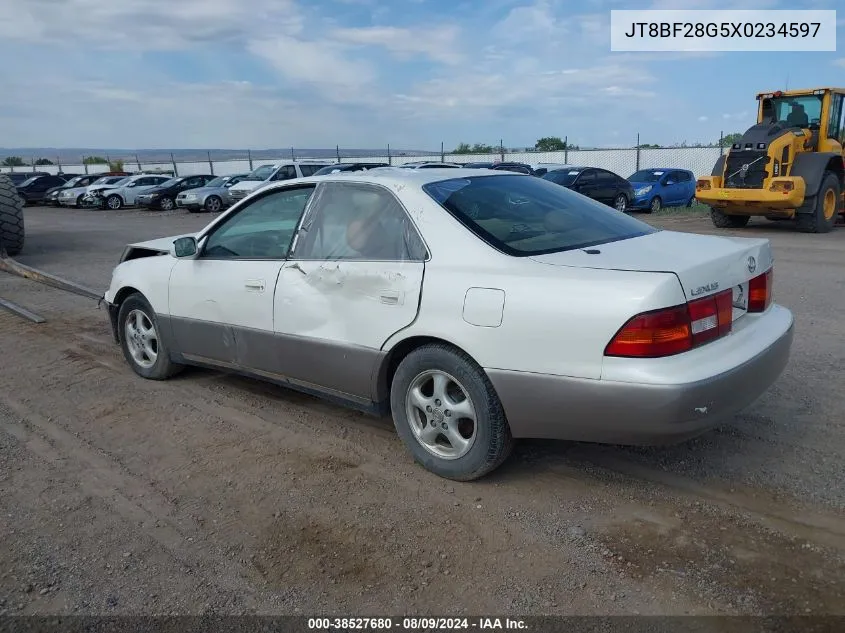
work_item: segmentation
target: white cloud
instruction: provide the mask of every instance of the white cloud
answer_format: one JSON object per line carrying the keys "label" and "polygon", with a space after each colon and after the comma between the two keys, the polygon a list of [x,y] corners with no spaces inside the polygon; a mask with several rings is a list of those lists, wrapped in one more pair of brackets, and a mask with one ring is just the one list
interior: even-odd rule
{"label": "white cloud", "polygon": [[841,67],[845,67],[845,58],[840,58],[833,60],[831,63],[834,65]]}
{"label": "white cloud", "polygon": [[416,30],[389,26],[378,26],[359,28],[341,28],[331,31],[330,35],[333,40],[355,45],[384,47],[402,59],[407,59],[417,55],[422,55],[434,61],[449,64],[457,64],[463,61],[464,57],[457,48],[457,43],[462,30],[453,24],[440,26]]}
{"label": "white cloud", "polygon": [[705,122],[709,120],[709,117],[703,115],[698,117],[698,121],[701,122]]}

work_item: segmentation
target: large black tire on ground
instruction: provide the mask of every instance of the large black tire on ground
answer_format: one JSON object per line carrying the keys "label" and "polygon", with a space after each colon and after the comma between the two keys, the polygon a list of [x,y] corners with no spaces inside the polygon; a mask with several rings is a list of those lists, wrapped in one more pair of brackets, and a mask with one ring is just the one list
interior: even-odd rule
{"label": "large black tire on ground", "polygon": [[0,247],[5,250],[8,255],[14,256],[20,253],[23,249],[25,234],[23,211],[24,203],[18,194],[15,186],[11,179],[4,175],[0,175]]}
{"label": "large black tire on ground", "polygon": [[747,225],[751,217],[747,215],[729,215],[711,207],[711,219],[714,225],[719,228],[741,228]]}
{"label": "large black tire on ground", "polygon": [[[826,233],[831,231],[836,223],[841,202],[841,187],[838,177],[832,172],[826,172],[822,180],[818,194],[806,202],[796,215],[796,227],[800,232],[815,233]],[[829,199],[831,195],[833,199],[833,207],[829,217],[825,216],[826,199]]]}
{"label": "large black tire on ground", "polygon": [[[435,343],[420,347],[412,352],[400,362],[392,381],[390,400],[394,424],[401,439],[412,455],[415,461],[428,470],[444,478],[462,481],[469,481],[480,478],[495,469],[505,461],[512,451],[513,439],[502,405],[489,378],[473,359],[463,352],[443,343]],[[469,452],[456,459],[442,459],[430,453],[418,439],[412,428],[414,421],[409,419],[406,398],[416,378],[430,371],[443,372],[459,382],[476,413],[477,435]],[[450,403],[433,400],[437,408],[443,406],[445,415],[449,416]],[[450,419],[442,417],[442,412],[439,418],[441,422]],[[455,422],[460,418],[459,414],[454,417]]]}

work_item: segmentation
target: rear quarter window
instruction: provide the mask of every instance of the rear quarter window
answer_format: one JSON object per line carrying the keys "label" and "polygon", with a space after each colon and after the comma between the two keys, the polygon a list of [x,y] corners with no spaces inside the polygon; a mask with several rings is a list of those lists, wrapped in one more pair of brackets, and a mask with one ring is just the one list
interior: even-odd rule
{"label": "rear quarter window", "polygon": [[658,231],[649,225],[603,204],[587,198],[557,184],[532,176],[493,175],[449,179],[430,183],[422,187],[423,191],[482,240],[498,250],[514,256],[528,256],[577,249],[646,235]]}

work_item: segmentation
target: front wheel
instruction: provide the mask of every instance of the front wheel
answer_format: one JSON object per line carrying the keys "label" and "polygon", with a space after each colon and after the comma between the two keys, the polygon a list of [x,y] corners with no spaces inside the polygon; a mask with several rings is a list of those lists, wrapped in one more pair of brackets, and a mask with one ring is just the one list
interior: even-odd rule
{"label": "front wheel", "polygon": [[106,198],[105,205],[108,209],[115,210],[119,210],[123,206],[123,202],[119,195],[111,195]]}
{"label": "front wheel", "polygon": [[835,226],[841,202],[841,190],[838,177],[833,172],[826,172],[817,195],[797,213],[796,222],[799,231],[810,233],[826,233],[831,231]]}
{"label": "front wheel", "polygon": [[205,202],[204,208],[208,212],[215,213],[220,211],[222,207],[222,200],[217,196],[211,195]]}
{"label": "front wheel", "polygon": [[183,367],[170,360],[169,351],[161,336],[161,331],[154,311],[145,298],[139,293],[133,293],[123,302],[119,310],[118,319],[120,344],[125,358],[135,373],[144,378],[155,380],[164,380],[178,373]]}
{"label": "front wheel", "polygon": [[649,211],[652,213],[656,213],[660,211],[663,207],[661,198],[659,196],[655,196],[652,200],[649,207]]}
{"label": "front wheel", "polygon": [[746,215],[728,215],[716,209],[711,209],[711,219],[714,225],[719,228],[741,228],[747,225],[750,220],[750,216]]}
{"label": "front wheel", "polygon": [[163,197],[160,201],[160,206],[162,210],[169,211],[174,208],[174,200],[169,197]]}
{"label": "front wheel", "polygon": [[627,197],[623,194],[618,194],[614,200],[613,206],[617,211],[624,212],[626,211],[628,203]]}
{"label": "front wheel", "polygon": [[461,481],[478,479],[495,469],[506,460],[512,450],[513,440],[502,406],[489,379],[483,371],[468,355],[445,344],[431,344],[418,348],[401,361],[393,378],[391,386],[391,410],[397,432],[417,463],[441,477]]}

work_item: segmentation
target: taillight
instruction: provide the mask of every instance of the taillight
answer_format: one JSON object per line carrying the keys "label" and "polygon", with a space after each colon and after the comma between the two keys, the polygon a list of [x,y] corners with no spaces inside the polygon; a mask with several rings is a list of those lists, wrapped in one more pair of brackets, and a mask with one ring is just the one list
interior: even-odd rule
{"label": "taillight", "polygon": [[732,290],[726,290],[717,294],[702,298],[682,305],[641,314],[629,320],[614,337],[605,349],[605,355],[626,357],[651,358],[668,356],[684,352],[726,335],[731,331],[733,318],[732,297]]}
{"label": "taillight", "polygon": [[747,311],[750,313],[759,313],[765,311],[771,303],[772,297],[773,268],[769,268],[766,272],[750,280],[749,285],[749,298]]}

